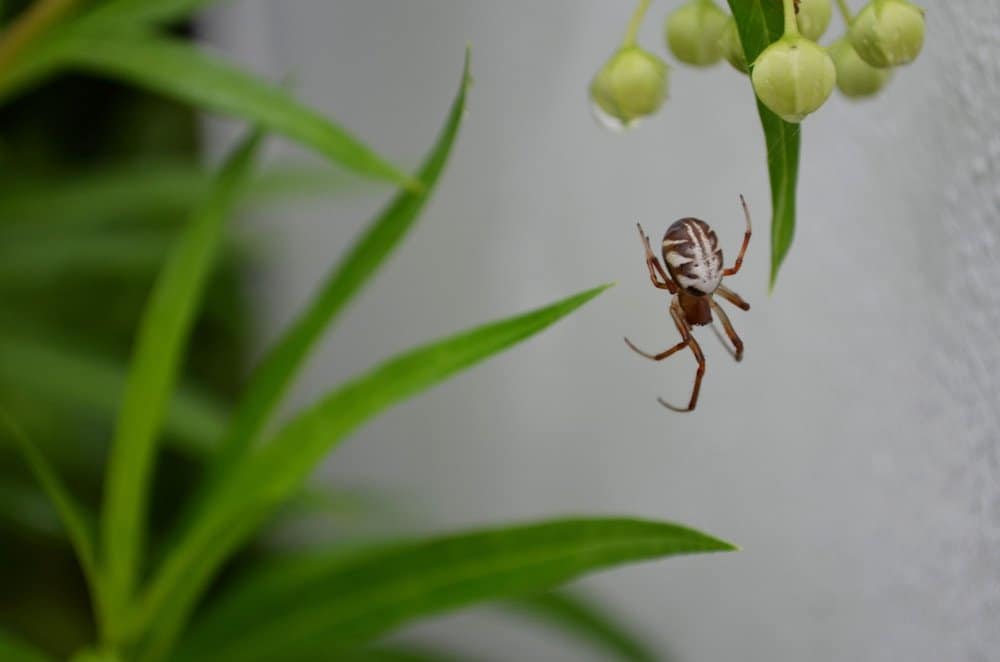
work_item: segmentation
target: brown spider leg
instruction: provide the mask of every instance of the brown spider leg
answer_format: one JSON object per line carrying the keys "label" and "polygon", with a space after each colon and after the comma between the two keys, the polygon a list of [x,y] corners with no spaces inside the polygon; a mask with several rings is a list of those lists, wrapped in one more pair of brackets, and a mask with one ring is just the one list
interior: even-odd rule
{"label": "brown spider leg", "polygon": [[681,334],[686,346],[690,347],[698,364],[693,388],[688,407],[684,409],[671,405],[661,398],[657,401],[666,408],[679,412],[688,412],[695,409],[706,364],[704,356],[698,343],[692,335],[676,299],[670,311],[678,330]]}
{"label": "brown spider leg", "polygon": [[724,270],[723,275],[727,277],[735,274],[740,270],[751,236],[751,218],[745,201],[742,195],[740,195],[740,201],[743,208],[746,221],[746,228],[743,243],[733,267]]}
{"label": "brown spider leg", "polygon": [[[651,248],[649,239],[642,229],[640,224],[636,223],[639,233],[644,245],[646,261],[652,284],[659,289],[666,289],[672,294],[677,293],[677,287],[667,273],[653,252]],[[658,274],[663,281],[657,279]]]}
{"label": "brown spider leg", "polygon": [[731,357],[735,360],[736,359],[736,355],[733,349],[719,330],[716,324],[712,324],[711,327],[713,333],[720,343]]}
{"label": "brown spider leg", "polygon": [[715,293],[721,296],[729,302],[745,311],[750,310],[750,304],[745,301],[736,293],[722,285],[719,285],[715,291]]}
{"label": "brown spider leg", "polygon": [[726,333],[733,345],[735,349],[734,359],[738,362],[742,360],[744,348],[744,344],[735,331],[728,317],[720,305],[709,296],[709,303],[713,311],[718,317],[721,322]]}
{"label": "brown spider leg", "polygon": [[638,354],[646,358],[656,361],[660,361],[666,358],[687,346],[687,341],[681,341],[676,345],[658,354],[651,354],[638,349],[626,336],[624,340],[628,347]]}

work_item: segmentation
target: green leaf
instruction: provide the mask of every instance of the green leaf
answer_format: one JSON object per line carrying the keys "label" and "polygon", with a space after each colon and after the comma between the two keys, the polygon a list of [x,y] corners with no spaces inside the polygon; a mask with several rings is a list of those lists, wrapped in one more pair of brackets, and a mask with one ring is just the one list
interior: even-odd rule
{"label": "green leaf", "polygon": [[0,483],[0,518],[4,523],[25,530],[33,535],[62,540],[68,539],[56,510],[43,491],[23,484],[5,476]]}
{"label": "green leaf", "polygon": [[106,584],[97,562],[96,549],[92,528],[83,516],[81,509],[41,452],[27,435],[4,410],[0,410],[0,424],[14,442],[25,461],[53,504],[68,535],[89,585],[96,612],[103,618],[105,614]]}
{"label": "green leaf", "polygon": [[[112,417],[119,407],[126,380],[127,370],[122,362],[51,337],[37,335],[33,338],[9,333],[0,333],[0,383],[56,406],[88,409]],[[181,383],[170,400],[163,426],[171,441],[184,451],[195,456],[206,456],[222,437],[228,416],[225,405],[194,385]]]}
{"label": "green leaf", "polygon": [[53,662],[53,659],[36,648],[7,631],[0,629],[0,659],[9,662]]}
{"label": "green leaf", "polygon": [[[772,250],[770,284],[773,290],[779,269],[788,252],[793,239],[796,217],[796,191],[800,152],[801,130],[799,125],[785,122],[757,100],[757,106],[765,138],[772,202],[771,246]],[[784,19],[782,2],[728,0],[738,27],[747,62],[752,63],[767,46],[782,36]]]}
{"label": "green leaf", "polygon": [[151,624],[164,631],[153,648],[162,653],[169,645],[191,607],[224,560],[282,503],[295,493],[316,464],[351,432],[384,410],[541,331],[604,291],[609,286],[601,286],[533,311],[484,326],[411,350],[352,380],[295,416],[268,444],[230,468],[214,492],[210,494],[194,524],[168,556],[152,582],[134,626],[140,631]]}
{"label": "green leaf", "polygon": [[83,19],[90,22],[126,25],[130,24],[137,25],[166,24],[181,20],[212,4],[216,4],[221,0],[111,0],[99,5]]}
{"label": "green leaf", "polygon": [[611,518],[607,519],[573,519],[463,533],[363,550],[353,554],[307,557],[297,562],[286,560],[271,571],[244,581],[201,616],[179,658],[183,660],[238,659],[244,662],[271,660],[296,652],[367,642],[414,620],[479,602],[544,590],[589,572],[627,563],[683,554],[732,550],[732,545],[685,527],[668,523]]}
{"label": "green leaf", "polygon": [[[165,161],[135,161],[84,171],[69,171],[46,177],[19,177],[15,174],[5,176],[0,192],[0,226],[18,226],[3,228],[8,232],[24,230],[21,226],[44,225],[47,232],[55,225],[89,229],[119,220],[131,224],[146,218],[190,214],[209,192],[213,179],[212,171],[193,163]],[[241,206],[255,206],[275,199],[358,190],[357,184],[342,174],[325,168],[284,165],[270,168],[255,178],[240,200]]]}
{"label": "green leaf", "polygon": [[162,263],[169,245],[169,234],[163,231],[143,229],[123,232],[87,234],[65,233],[53,236],[51,232],[40,231],[35,233],[0,233],[0,282],[6,289],[38,288],[59,279],[81,274],[102,274],[119,275],[126,278],[154,273]]}
{"label": "green leaf", "polygon": [[508,609],[541,619],[577,638],[581,639],[603,649],[618,659],[634,662],[652,662],[659,657],[633,633],[615,620],[612,615],[592,600],[577,594],[566,592],[548,592],[512,600],[505,605]]}
{"label": "green leaf", "polygon": [[293,378],[318,340],[352,298],[372,276],[404,238],[417,219],[444,168],[453,145],[464,113],[466,93],[469,83],[469,53],[467,49],[458,92],[441,133],[417,175],[426,187],[419,193],[402,191],[374,221],[332,272],[308,306],[265,357],[255,372],[234,418],[234,422],[219,458],[219,465],[225,466],[233,462],[250,447],[287,390]]}
{"label": "green leaf", "polygon": [[131,594],[141,563],[144,538],[144,524],[152,465],[161,424],[180,369],[184,350],[205,285],[224,234],[224,224],[241,187],[246,184],[261,138],[260,132],[254,132],[235,151],[222,168],[212,190],[179,239],[158,278],[140,324],[109,459],[102,517],[102,541],[108,569],[113,610],[123,609]]}
{"label": "green leaf", "polygon": [[[336,657],[332,656],[326,659],[335,659],[339,662],[459,662],[463,659],[467,662],[468,658],[461,658],[449,653],[410,646],[395,645],[397,646],[384,646],[346,651],[336,651]],[[301,662],[317,662],[315,655],[306,655]]]}
{"label": "green leaf", "polygon": [[141,31],[94,29],[87,24],[73,26],[52,36],[49,40],[30,52],[29,62],[0,78],[0,94],[10,91],[58,68],[68,67],[118,79],[177,99],[207,110],[244,118],[267,130],[282,134],[311,148],[349,169],[368,176],[394,182],[418,191],[421,185],[360,142],[345,130],[319,113],[295,100],[288,92],[207,53],[201,51],[181,41]]}

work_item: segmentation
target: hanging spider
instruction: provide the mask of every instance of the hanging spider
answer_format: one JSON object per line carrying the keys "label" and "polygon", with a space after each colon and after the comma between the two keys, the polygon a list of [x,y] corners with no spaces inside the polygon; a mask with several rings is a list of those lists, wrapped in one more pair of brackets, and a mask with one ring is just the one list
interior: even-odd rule
{"label": "hanging spider", "polygon": [[635,352],[654,361],[660,361],[687,347],[692,350],[698,365],[691,397],[687,409],[676,407],[659,398],[661,404],[671,410],[685,412],[695,410],[706,363],[701,348],[691,332],[691,326],[711,324],[713,311],[718,317],[735,349],[732,353],[736,361],[742,360],[744,346],[725,313],[712,296],[717,294],[739,308],[749,310],[750,306],[739,295],[722,285],[722,279],[735,274],[740,270],[751,235],[751,219],[744,197],[739,195],[746,222],[746,228],[742,246],[732,268],[723,268],[723,254],[716,234],[705,221],[694,218],[683,218],[673,223],[665,233],[662,243],[662,253],[666,271],[650,248],[649,238],[643,231],[641,225],[637,225],[645,250],[647,265],[652,283],[656,288],[668,290],[673,296],[670,306],[670,314],[682,338],[681,342],[658,354],[649,354],[639,349],[626,337],[625,342]]}

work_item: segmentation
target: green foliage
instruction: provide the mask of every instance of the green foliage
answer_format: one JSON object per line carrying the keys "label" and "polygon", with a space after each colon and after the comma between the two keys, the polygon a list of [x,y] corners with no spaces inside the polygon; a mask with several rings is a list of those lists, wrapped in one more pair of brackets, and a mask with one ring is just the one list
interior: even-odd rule
{"label": "green foliage", "polygon": [[0,423],[18,447],[18,450],[55,507],[71,542],[90,586],[91,593],[98,612],[102,612],[106,607],[106,583],[105,578],[99,568],[96,552],[96,545],[91,525],[85,520],[78,505],[41,452],[5,411],[0,410]]}
{"label": "green foliage", "polygon": [[342,128],[315,111],[297,102],[290,94],[189,45],[171,39],[154,37],[144,32],[93,30],[69,31],[57,37],[48,45],[57,60],[65,66],[117,78],[210,110],[247,119],[268,130],[278,132],[317,150],[331,159],[360,173],[404,184],[413,189],[419,188],[419,184],[367,148]]}
{"label": "green foliage", "polygon": [[393,404],[418,393],[456,373],[546,328],[602,292],[606,286],[586,291],[535,311],[483,326],[413,350],[388,361],[344,385],[293,417],[260,451],[227,468],[214,493],[207,500],[187,534],[167,556],[161,572],[155,575],[137,618],[138,628],[152,627],[168,640],[175,635],[170,630],[178,620],[183,621],[198,592],[232,551],[270,515],[275,505],[293,496],[314,466],[332,447],[360,425]]}
{"label": "green foliage", "polygon": [[294,374],[301,366],[312,348],[353,297],[389,256],[414,224],[431,193],[445,165],[458,131],[465,108],[466,93],[470,82],[467,52],[459,90],[438,140],[427,157],[418,174],[426,188],[419,192],[401,191],[387,207],[371,224],[329,276],[309,305],[262,361],[249,384],[217,463],[225,465],[237,459],[252,444],[287,389]]}
{"label": "green foliage", "polygon": [[[210,189],[213,178],[211,171],[194,163],[178,160],[150,159],[83,170],[75,169],[53,175],[12,175],[0,184],[0,245],[5,247],[24,238],[35,238],[28,233],[33,229],[51,234],[56,225],[62,231],[87,230],[112,224],[135,225],[138,219],[163,216],[172,226],[192,213]],[[349,194],[356,183],[327,169],[285,165],[268,168],[254,178],[237,204],[241,207],[255,206],[294,195]]]}
{"label": "green foliage", "polygon": [[608,613],[592,600],[572,592],[552,591],[509,601],[506,605],[510,610],[534,617],[563,630],[568,634],[603,649],[620,660],[635,662],[652,662],[659,657],[634,634],[615,621],[614,616]]}
{"label": "green foliage", "polygon": [[61,70],[76,69],[122,80],[209,110],[233,115],[252,121],[264,129],[281,133],[314,149],[344,166],[362,174],[403,184],[411,190],[419,190],[421,185],[357,140],[347,131],[318,112],[298,102],[286,91],[183,42],[142,29],[147,21],[174,18],[196,7],[198,3],[177,2],[155,3],[144,9],[134,1],[109,4],[99,10],[98,21],[87,15],[48,35],[32,47],[6,71],[0,70],[0,99]]}
{"label": "green foliage", "polygon": [[[110,416],[118,410],[127,375],[126,365],[114,359],[51,337],[0,332],[0,386],[17,389],[61,409],[82,408]],[[206,455],[224,432],[227,413],[225,407],[217,398],[194,384],[183,383],[174,390],[162,425],[170,443],[192,455]]]}
{"label": "green foliage", "polygon": [[[72,12],[73,0],[54,0],[55,12],[46,13],[43,0],[19,42],[0,32],[0,101],[6,102],[66,71],[82,70],[183,104],[244,119],[256,127],[214,175],[185,162],[138,169],[132,153],[96,167],[84,158],[87,175],[66,182],[65,146],[22,139],[16,128],[17,150],[0,150],[0,303],[7,313],[0,328],[0,441],[11,440],[40,489],[26,489],[25,477],[0,466],[0,504],[14,504],[0,524],[46,524],[29,511],[44,492],[64,534],[56,543],[73,545],[93,606],[59,638],[26,608],[14,630],[61,656],[75,651],[74,660],[157,661],[176,653],[183,659],[316,659],[317,651],[344,660],[443,660],[447,654],[377,644],[377,638],[413,620],[483,601],[514,597],[525,610],[631,660],[650,659],[646,651],[599,609],[564,595],[524,598],[586,573],[632,561],[731,549],[731,545],[679,525],[624,519],[573,519],[484,530],[287,558],[260,544],[269,526],[317,501],[304,484],[315,466],[350,434],[384,411],[541,332],[605,291],[605,285],[414,348],[376,365],[296,412],[272,434],[266,425],[316,343],[414,226],[448,162],[464,113],[469,78],[468,54],[449,114],[416,179],[409,177],[337,124],[284,91],[162,31],[211,0],[110,0]],[[243,201],[310,188],[309,172],[272,180],[252,178],[253,161],[263,134],[282,133],[358,174],[398,184],[399,192],[359,238],[252,376],[230,422],[227,415],[237,376],[231,360],[244,334],[232,269],[222,267],[239,257],[227,240],[225,223]],[[13,637],[0,631],[0,658],[47,659]],[[66,449],[84,446],[97,463],[110,436],[103,483]],[[10,167],[39,144],[47,147],[36,171]],[[37,590],[65,591],[57,580]],[[120,357],[126,342],[132,349],[129,364]],[[99,535],[94,535],[92,512],[99,512]]]}
{"label": "green foliage", "polygon": [[51,658],[15,636],[0,629],[0,659],[9,660],[12,662],[53,662]]}
{"label": "green foliage", "polygon": [[413,619],[475,602],[536,591],[565,581],[593,569],[613,566],[625,562],[680,554],[732,550],[733,546],[681,526],[635,520],[567,520],[466,533],[351,552],[284,560],[269,571],[253,576],[201,617],[177,659],[194,661],[222,658],[262,661],[365,642]]}
{"label": "green foliage", "polygon": [[146,25],[165,24],[181,20],[201,9],[221,1],[219,0],[108,0],[95,8],[85,19],[96,23],[114,25],[131,25],[145,27]]}
{"label": "green foliage", "polygon": [[215,186],[181,237],[156,283],[140,327],[122,403],[109,463],[102,523],[102,537],[109,573],[112,608],[122,609],[129,599],[142,561],[143,526],[156,439],[180,368],[180,363],[196,310],[223,235],[223,226],[241,189],[246,183],[261,136],[255,131],[234,153],[221,170]]}
{"label": "green foliage", "polygon": [[[773,288],[781,265],[792,243],[796,217],[796,191],[799,161],[801,134],[800,125],[786,122],[769,110],[757,99],[757,106],[765,139],[772,200],[771,246],[772,250],[770,283]],[[784,22],[782,2],[728,0],[737,25],[747,62],[753,63],[764,49],[784,34]]]}

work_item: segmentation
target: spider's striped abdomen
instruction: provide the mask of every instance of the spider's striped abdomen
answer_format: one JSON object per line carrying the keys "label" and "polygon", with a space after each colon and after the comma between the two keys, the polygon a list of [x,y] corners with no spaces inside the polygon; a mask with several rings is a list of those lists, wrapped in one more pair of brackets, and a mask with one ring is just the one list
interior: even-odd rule
{"label": "spider's striped abdomen", "polygon": [[691,295],[702,296],[714,292],[720,284],[723,276],[723,255],[717,236],[707,223],[695,218],[683,218],[673,223],[665,233],[662,244],[663,258],[670,275],[682,290]]}

